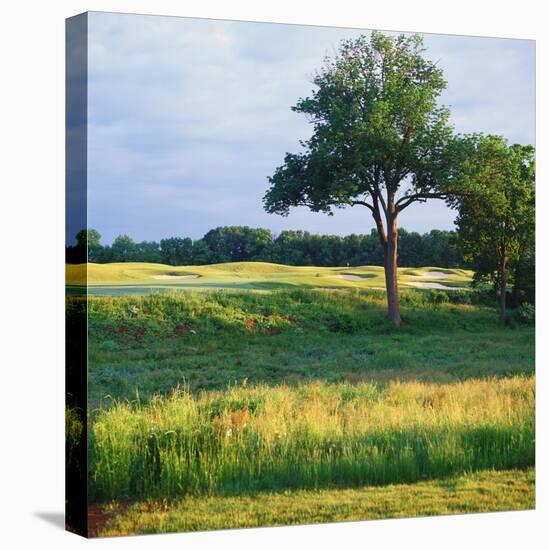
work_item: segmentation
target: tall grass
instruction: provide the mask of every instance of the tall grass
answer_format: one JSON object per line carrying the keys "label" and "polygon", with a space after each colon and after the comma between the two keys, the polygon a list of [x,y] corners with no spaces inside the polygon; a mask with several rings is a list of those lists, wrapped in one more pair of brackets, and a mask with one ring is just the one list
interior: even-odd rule
{"label": "tall grass", "polygon": [[296,387],[235,387],[222,391],[204,392],[194,395],[180,388],[169,397],[157,397],[147,402],[117,402],[107,409],[93,410],[89,438],[90,460],[89,490],[92,500],[155,498],[171,499],[185,495],[224,495],[267,490],[374,485],[399,482],[403,483],[484,469],[502,469],[531,466],[534,462],[534,378],[515,377],[507,379],[473,380],[447,385],[433,385],[416,382],[392,383],[384,386],[368,383],[354,385],[316,382]]}

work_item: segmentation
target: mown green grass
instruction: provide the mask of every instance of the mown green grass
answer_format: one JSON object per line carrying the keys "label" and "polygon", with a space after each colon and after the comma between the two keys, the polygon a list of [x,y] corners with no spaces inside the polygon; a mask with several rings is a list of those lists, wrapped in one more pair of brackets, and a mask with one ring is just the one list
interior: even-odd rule
{"label": "mown green grass", "polygon": [[[333,293],[317,291],[296,290],[265,293],[239,292],[188,293],[184,294],[89,298],[89,398],[91,407],[97,407],[105,395],[133,400],[137,390],[144,401],[157,392],[168,393],[177,385],[188,385],[192,390],[224,388],[247,379],[249,383],[296,384],[319,379],[334,382],[387,381],[416,379],[444,383],[462,379],[534,373],[534,328],[530,327],[500,328],[494,308],[447,302],[449,293],[411,290],[402,294],[403,327],[395,328],[385,317],[385,296],[382,292],[349,290]],[[75,298],[69,304],[69,314],[81,301]]]}
{"label": "mown green grass", "polygon": [[[163,289],[192,290],[214,289],[221,288],[266,290],[300,288],[377,288],[383,290],[385,286],[384,272],[382,267],[374,266],[362,266],[349,268],[304,267],[282,265],[263,262],[244,262],[217,264],[201,266],[173,266],[158,264],[126,263],[66,265],[67,284],[77,287],[87,281],[89,294],[116,295],[146,293]],[[472,272],[459,269],[441,269],[434,266],[414,269],[404,268],[399,269],[399,284],[405,288],[410,282],[433,282],[454,288],[467,288],[472,279]],[[156,276],[188,276],[199,275],[193,279],[155,279]],[[431,272],[444,274],[445,278],[432,277]],[[345,279],[349,274],[361,278],[357,280]]]}
{"label": "mown green grass", "polygon": [[453,477],[442,480],[353,489],[288,491],[279,493],[268,493],[231,497],[189,497],[173,502],[147,500],[123,510],[116,504],[106,507],[113,517],[100,532],[98,536],[113,536],[269,526],[274,526],[377,519],[481,512],[531,509],[535,507],[535,482],[533,468],[528,470],[488,471]]}
{"label": "mown green grass", "polygon": [[293,387],[234,387],[224,391],[191,393],[180,389],[169,397],[158,397],[145,404],[120,402],[107,409],[95,412],[89,435],[90,479],[89,494],[92,501],[107,501],[112,499],[175,498],[187,495],[222,495],[261,491],[376,485],[419,481],[485,469],[525,468],[534,464],[534,378],[512,378],[437,385],[416,382],[394,383],[384,386],[366,383],[356,385],[315,383]]}

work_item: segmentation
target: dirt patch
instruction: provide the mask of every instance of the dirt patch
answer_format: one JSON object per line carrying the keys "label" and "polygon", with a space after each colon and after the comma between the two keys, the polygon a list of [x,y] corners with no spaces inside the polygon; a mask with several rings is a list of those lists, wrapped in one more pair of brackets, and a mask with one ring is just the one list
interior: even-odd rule
{"label": "dirt patch", "polygon": [[119,335],[127,337],[132,337],[138,342],[142,340],[145,335],[146,330],[142,327],[134,327],[126,325],[121,325],[117,327],[116,332]]}
{"label": "dirt patch", "polygon": [[255,329],[257,325],[257,321],[254,319],[249,318],[251,319],[246,319],[244,322],[246,328],[249,332],[253,332]]}
{"label": "dirt patch", "polygon": [[447,279],[459,277],[459,275],[450,273],[446,273],[438,271],[428,271],[418,275],[414,275],[414,276],[434,279]]}
{"label": "dirt patch", "polygon": [[180,336],[185,334],[189,334],[190,332],[190,328],[186,325],[177,325],[173,330],[174,335]]}
{"label": "dirt patch", "polygon": [[153,279],[162,280],[183,279],[195,279],[199,277],[200,276],[196,274],[178,275],[162,274],[160,275],[153,275],[152,277]]}
{"label": "dirt patch", "polygon": [[103,506],[95,504],[88,506],[88,537],[98,537],[101,531],[109,520],[115,515],[111,512],[106,512]]}

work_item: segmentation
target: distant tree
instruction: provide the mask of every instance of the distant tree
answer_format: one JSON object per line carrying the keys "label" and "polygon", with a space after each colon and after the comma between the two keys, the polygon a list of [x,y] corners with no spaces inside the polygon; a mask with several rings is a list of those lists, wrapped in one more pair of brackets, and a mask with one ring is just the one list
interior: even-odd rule
{"label": "distant tree", "polygon": [[78,246],[100,245],[101,235],[97,230],[93,229],[81,229],[77,234],[75,238]]}
{"label": "distant tree", "polygon": [[511,266],[518,267],[527,256],[533,257],[534,244],[535,186],[534,147],[517,145],[508,146],[503,137],[477,134],[467,137],[469,149],[469,158],[463,174],[470,192],[458,200],[458,216],[456,222],[459,237],[466,261],[470,261],[475,273],[475,281],[488,280],[498,288],[500,300],[500,323],[505,325],[507,290]]}
{"label": "distant tree", "polygon": [[277,236],[269,250],[271,255],[270,259],[276,263],[300,266],[309,265],[313,265],[309,250],[308,243],[310,239],[310,233],[299,230],[284,230]]}
{"label": "distant tree", "polygon": [[383,251],[389,318],[397,325],[401,324],[397,282],[398,233],[397,221],[402,211],[412,204],[434,198],[445,199],[452,190],[453,156],[459,148],[454,147],[448,109],[437,105],[437,100],[446,85],[442,71],[435,63],[423,57],[422,38],[417,35],[392,37],[374,31],[369,39],[365,36],[343,41],[336,56],[326,60],[324,67],[314,76],[315,89],[310,97],[300,99],[292,109],[307,116],[313,127],[313,136],[302,143],[305,151],[295,154],[287,153],[284,162],[269,179],[271,185],[264,198],[266,212],[287,215],[291,207],[305,206],[315,212],[332,214],[335,208],[362,206],[369,210],[375,222],[379,241]]}
{"label": "distant tree", "polygon": [[141,241],[143,242],[136,243],[132,261],[144,262],[153,263],[162,263],[162,257],[159,243],[155,241]]}
{"label": "distant tree", "polygon": [[168,238],[160,240],[160,246],[162,262],[169,265],[188,265],[192,263],[193,249],[193,241],[189,238]]}
{"label": "distant tree", "polygon": [[424,249],[424,240],[420,234],[416,232],[409,232],[401,228],[398,232],[399,247],[401,252],[399,254],[399,261],[403,266],[418,267],[422,266],[425,259]]}
{"label": "distant tree", "polygon": [[230,261],[235,262],[255,260],[263,251],[272,242],[272,235],[269,229],[253,228],[242,226],[225,226],[210,230],[204,235],[203,240],[211,251],[216,262],[225,262]]}
{"label": "distant tree", "polygon": [[435,229],[422,236],[422,259],[419,265],[424,266],[433,266],[453,268],[460,266],[456,235],[455,232],[437,230]]}
{"label": "distant tree", "polygon": [[119,235],[114,241],[111,247],[112,262],[127,262],[136,261],[137,253],[137,248],[133,239],[127,235]]}
{"label": "distant tree", "polygon": [[76,248],[87,252],[82,252],[83,261],[97,262],[102,252],[101,235],[96,229],[82,229],[77,234],[75,238],[76,242]]}
{"label": "distant tree", "polygon": [[199,239],[193,243],[192,257],[192,265],[204,265],[216,262],[217,261],[214,256],[207,244],[203,239]]}
{"label": "distant tree", "polygon": [[[100,263],[135,261],[176,265],[198,265],[228,261],[262,261],[304,266],[335,266],[384,265],[384,252],[375,228],[368,234],[354,234],[346,236],[316,234],[300,230],[284,230],[275,237],[267,229],[231,226],[218,228],[207,233],[208,239],[193,241],[189,238],[176,237],[163,239],[158,243],[154,241],[135,242],[126,235],[118,237],[112,245],[101,245],[99,232],[89,229],[89,242],[86,230],[79,233],[76,245],[67,247],[67,263],[86,263],[86,254],[89,250],[89,261]],[[455,267],[459,265],[455,244],[455,232],[434,230],[422,235],[399,228],[399,240],[402,250],[400,257],[401,264],[409,267],[431,265],[442,267]],[[527,291],[516,286],[516,296],[524,296]],[[529,259],[524,248],[524,258],[519,265],[524,266]],[[525,269],[517,265],[517,272],[526,273]],[[523,277],[521,285],[531,285]],[[514,263],[510,269],[515,272]]]}

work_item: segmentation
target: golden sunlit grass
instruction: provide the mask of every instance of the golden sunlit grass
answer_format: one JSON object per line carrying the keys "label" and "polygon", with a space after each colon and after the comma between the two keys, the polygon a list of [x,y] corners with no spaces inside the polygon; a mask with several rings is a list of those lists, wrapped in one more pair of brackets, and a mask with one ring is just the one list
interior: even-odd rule
{"label": "golden sunlit grass", "polygon": [[172,499],[187,495],[227,495],[258,491],[373,485],[418,481],[485,469],[523,468],[534,465],[534,378],[514,377],[505,379],[475,380],[443,385],[414,382],[392,382],[387,385],[314,382],[296,387],[282,386],[233,387],[223,391],[202,392],[196,395],[180,390],[167,397],[156,397],[145,404],[122,402],[94,412],[90,428],[90,495],[93,500],[160,498]]}

